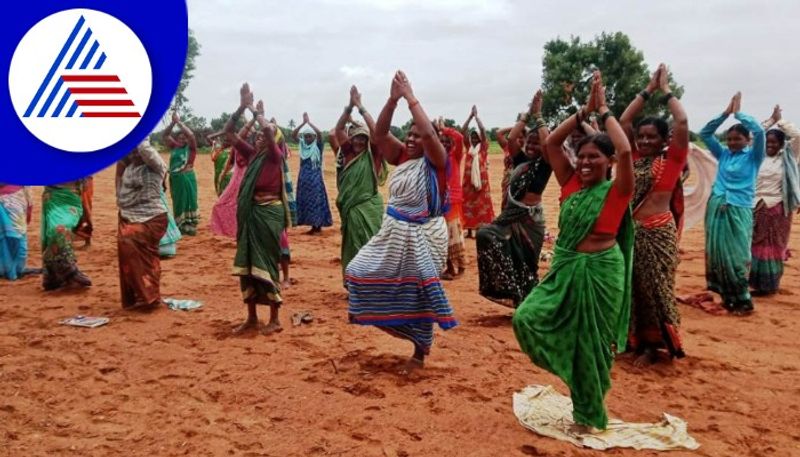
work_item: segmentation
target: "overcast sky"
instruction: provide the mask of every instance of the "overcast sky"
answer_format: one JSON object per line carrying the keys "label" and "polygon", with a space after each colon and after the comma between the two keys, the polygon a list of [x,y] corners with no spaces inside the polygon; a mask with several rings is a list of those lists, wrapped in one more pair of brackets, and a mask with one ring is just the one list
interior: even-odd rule
{"label": "overcast sky", "polygon": [[[735,90],[743,91],[743,110],[761,119],[768,117],[775,103],[781,103],[786,118],[800,123],[800,92],[797,81],[800,70],[800,57],[797,53],[800,2],[793,0],[751,1],[743,0],[707,0],[647,2],[634,0],[597,1],[445,0],[188,0],[189,23],[202,47],[195,74],[187,93],[192,109],[209,119],[238,106],[238,87],[249,80],[257,98],[264,98],[268,113],[285,126],[289,119],[300,120],[305,110],[321,130],[332,128],[348,99],[349,85],[356,84],[362,92],[364,104],[376,117],[389,93],[390,79],[396,69],[404,69],[429,116],[443,115],[462,123],[474,103],[487,126],[503,126],[512,122],[541,83],[543,44],[550,39],[575,35],[588,41],[601,32],[625,32],[653,70],[662,61],[669,65],[677,81],[685,87],[683,99],[693,130],[724,109]],[[392,123],[400,125],[410,116],[402,103]]]}

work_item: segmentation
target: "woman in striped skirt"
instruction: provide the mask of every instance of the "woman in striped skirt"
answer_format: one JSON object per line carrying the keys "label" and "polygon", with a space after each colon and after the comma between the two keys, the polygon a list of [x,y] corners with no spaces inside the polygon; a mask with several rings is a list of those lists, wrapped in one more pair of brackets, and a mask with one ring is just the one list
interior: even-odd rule
{"label": "woman in striped skirt", "polygon": [[[363,325],[374,325],[394,336],[410,340],[414,346],[414,353],[407,365],[406,371],[421,367],[433,341],[433,325],[437,324],[445,330],[457,325],[440,280],[447,259],[448,245],[447,226],[443,216],[448,197],[446,177],[447,155],[430,121],[414,95],[409,82],[404,73],[398,71],[393,79],[390,98],[380,114],[376,127],[376,141],[389,162],[396,166],[390,180],[390,194],[388,206],[380,231],[362,248],[346,269],[346,285],[349,292],[349,313],[351,322]],[[404,144],[389,132],[392,116],[400,98],[406,99],[414,119]]]}

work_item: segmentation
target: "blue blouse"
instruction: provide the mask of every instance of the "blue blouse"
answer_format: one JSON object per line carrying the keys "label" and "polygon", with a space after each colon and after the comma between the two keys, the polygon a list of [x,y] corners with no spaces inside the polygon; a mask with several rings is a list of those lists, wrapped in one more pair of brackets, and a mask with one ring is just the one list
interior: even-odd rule
{"label": "blue blouse", "polygon": [[761,125],[752,117],[742,112],[738,112],[733,115],[752,133],[752,144],[739,151],[733,152],[718,141],[714,134],[721,124],[727,119],[728,115],[722,114],[708,123],[700,132],[700,136],[708,147],[711,153],[718,160],[718,171],[712,190],[712,196],[723,196],[727,204],[734,206],[752,208],[755,200],[755,186],[759,169],[766,155],[765,146],[765,132]]}

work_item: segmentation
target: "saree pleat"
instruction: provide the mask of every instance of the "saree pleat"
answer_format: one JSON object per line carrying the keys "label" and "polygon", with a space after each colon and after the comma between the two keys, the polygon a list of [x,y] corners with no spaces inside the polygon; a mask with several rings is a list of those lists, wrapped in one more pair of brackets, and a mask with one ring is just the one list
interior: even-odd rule
{"label": "saree pleat", "polygon": [[792,215],[785,212],[784,205],[778,204],[771,208],[762,207],[754,211],[754,219],[752,249],[752,266],[749,278],[749,283],[752,288],[762,294],[773,293],[778,291],[784,270],[784,262],[787,256],[788,243],[791,227]]}
{"label": "saree pleat", "polygon": [[69,188],[53,187],[47,186],[43,193],[41,232],[43,269],[43,285],[46,290],[55,289],[65,285],[78,272],[77,261],[72,244],[75,229],[82,214],[82,203],[79,195]]}
{"label": "saree pleat", "polygon": [[120,284],[122,306],[127,308],[138,305],[150,305],[160,301],[160,283],[161,271],[159,245],[160,241],[167,231],[168,219],[166,214],[162,214],[142,223],[132,223],[120,218],[118,226],[118,249]]}
{"label": "saree pleat", "polygon": [[752,209],[725,204],[725,196],[712,196],[708,202],[705,221],[706,248],[705,253],[707,287],[712,291],[720,294],[725,302],[735,305],[751,301],[751,295],[749,289],[749,272],[751,264],[752,220],[753,216]]}
{"label": "saree pleat", "polygon": [[0,278],[15,280],[22,276],[26,265],[28,250],[26,216],[27,218],[28,203],[24,189],[0,196]]}

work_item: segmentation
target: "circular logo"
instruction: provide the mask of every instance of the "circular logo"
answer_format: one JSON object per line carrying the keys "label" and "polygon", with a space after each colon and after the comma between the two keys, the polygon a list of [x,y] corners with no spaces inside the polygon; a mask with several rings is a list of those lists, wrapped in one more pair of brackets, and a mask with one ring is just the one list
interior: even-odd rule
{"label": "circular logo", "polygon": [[35,24],[24,36],[15,49],[9,69],[8,86],[15,112],[29,132],[44,143],[61,150],[72,152],[92,152],[114,145],[129,134],[139,123],[149,103],[152,87],[152,72],[147,52],[138,37],[126,24],[106,13],[90,9],[70,9],[50,15]]}

